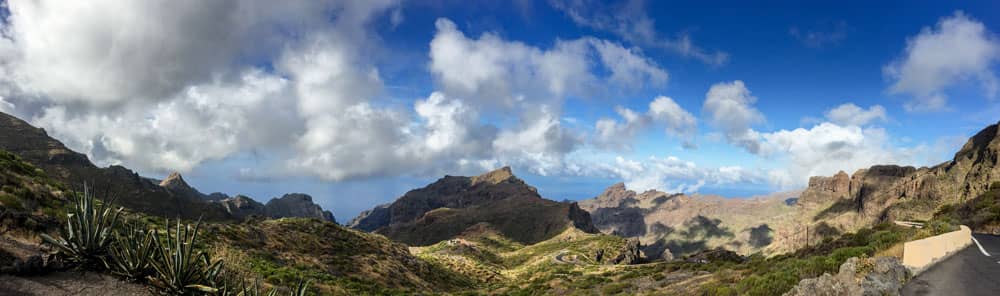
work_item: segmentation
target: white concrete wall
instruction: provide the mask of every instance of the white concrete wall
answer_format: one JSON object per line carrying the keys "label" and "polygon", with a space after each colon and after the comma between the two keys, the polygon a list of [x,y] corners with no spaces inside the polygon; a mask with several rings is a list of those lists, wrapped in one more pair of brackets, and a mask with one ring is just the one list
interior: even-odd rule
{"label": "white concrete wall", "polygon": [[962,249],[972,243],[971,231],[968,227],[962,225],[959,230],[915,241],[904,243],[903,264],[914,270],[921,270],[931,265],[941,258]]}

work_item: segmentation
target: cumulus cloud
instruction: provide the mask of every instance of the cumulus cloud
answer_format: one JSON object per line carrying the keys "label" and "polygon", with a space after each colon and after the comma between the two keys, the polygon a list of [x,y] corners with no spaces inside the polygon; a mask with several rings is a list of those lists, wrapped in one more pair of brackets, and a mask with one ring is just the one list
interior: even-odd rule
{"label": "cumulus cloud", "polygon": [[889,137],[885,130],[880,128],[863,128],[856,126],[842,126],[831,123],[822,123],[807,129],[782,130],[762,134],[762,150],[767,154],[787,161],[787,165],[779,170],[784,170],[788,173],[775,173],[771,182],[784,188],[803,186],[810,176],[831,175],[841,170],[850,172],[877,164],[892,164],[910,160],[889,145]]}
{"label": "cumulus cloud", "polygon": [[665,123],[667,133],[682,138],[686,147],[693,147],[693,137],[697,130],[697,121],[692,114],[678,105],[671,97],[659,96],[649,105],[649,113],[654,121]]}
{"label": "cumulus cloud", "polygon": [[846,103],[827,111],[824,115],[831,122],[839,125],[860,126],[866,125],[877,120],[885,121],[887,117],[885,109],[879,105],[872,105],[866,110],[852,103]]}
{"label": "cumulus cloud", "polygon": [[477,105],[507,107],[513,107],[521,101],[528,100],[534,103],[556,104],[566,95],[588,96],[599,89],[593,66],[601,66],[611,73],[609,80],[615,85],[626,88],[635,88],[647,85],[663,85],[668,79],[667,72],[639,53],[613,42],[587,37],[569,41],[557,40],[552,49],[543,49],[515,41],[507,41],[492,33],[486,32],[477,39],[468,38],[449,19],[438,19],[435,23],[437,32],[430,46],[430,71],[447,94],[475,101]]}
{"label": "cumulus cloud", "polygon": [[281,45],[275,41],[278,26],[293,32],[323,21],[324,11],[343,8],[339,3],[325,3],[313,1],[293,1],[281,5],[267,1],[89,1],[85,3],[72,1],[21,1],[8,3],[9,17],[2,32],[12,50],[5,55],[3,64],[10,76],[3,77],[24,94],[40,96],[47,100],[117,106],[126,101],[154,102],[169,98],[191,85],[209,82],[218,76],[232,75],[239,80],[240,69],[232,66],[241,59],[267,54],[279,49]]}
{"label": "cumulus cloud", "polygon": [[720,130],[729,142],[745,148],[753,153],[759,153],[758,133],[752,129],[753,125],[765,122],[765,116],[753,106],[757,99],[752,94],[742,81],[737,80],[732,82],[723,82],[712,85],[706,95],[702,111],[708,114],[708,122]]}
{"label": "cumulus cloud", "polygon": [[589,0],[549,0],[551,6],[564,13],[577,25],[615,34],[627,41],[639,46],[649,47],[672,52],[687,57],[694,58],[711,65],[721,65],[726,63],[729,57],[727,53],[720,51],[708,51],[694,44],[687,33],[679,33],[675,38],[662,37],[655,29],[655,20],[647,15],[644,1],[636,0],[628,0],[610,5],[602,2]]}
{"label": "cumulus cloud", "polygon": [[691,113],[685,110],[670,98],[665,96],[657,96],[649,105],[648,110],[645,114],[636,112],[630,109],[618,106],[614,109],[622,119],[620,122],[609,118],[601,118],[595,124],[594,142],[598,147],[620,150],[630,150],[633,138],[643,130],[652,125],[665,126],[666,134],[679,138],[683,141],[682,145],[687,148],[694,148],[693,138],[697,130],[697,121]]}
{"label": "cumulus cloud", "polygon": [[284,98],[288,91],[288,80],[249,69],[238,82],[219,82],[192,86],[169,99],[151,106],[131,107],[121,112],[107,113],[85,108],[72,109],[62,105],[47,106],[31,120],[71,147],[87,154],[100,164],[116,164],[125,163],[138,168],[187,171],[203,161],[222,158],[241,149],[271,147],[277,143],[290,142],[295,131],[299,128],[294,116],[282,110],[295,110]]}
{"label": "cumulus cloud", "polygon": [[496,152],[496,160],[500,163],[513,164],[528,168],[531,172],[541,175],[548,175],[563,169],[564,155],[574,150],[582,140],[580,135],[562,128],[559,118],[549,108],[544,107],[528,112],[523,115],[521,126],[512,129],[501,131],[493,142],[493,147]]}
{"label": "cumulus cloud", "polygon": [[975,82],[981,86],[986,97],[995,98],[1000,87],[992,68],[1000,58],[1000,40],[980,22],[968,16],[960,11],[956,11],[953,15],[943,18],[933,27],[925,27],[915,36],[908,39],[906,48],[901,56],[883,68],[883,72],[893,82],[888,91],[893,94],[907,94],[914,97],[903,106],[909,111],[939,111],[947,108],[947,100],[946,89],[952,85],[965,81]]}
{"label": "cumulus cloud", "polygon": [[674,193],[689,193],[696,192],[705,185],[719,185],[749,182],[766,182],[761,173],[736,166],[727,166],[715,168],[705,168],[697,166],[694,162],[682,160],[675,156],[659,157],[652,156],[641,160],[635,160],[617,156],[611,162],[595,163],[587,165],[597,170],[597,174],[603,174],[610,177],[624,180],[627,188],[641,192],[652,189]]}
{"label": "cumulus cloud", "polygon": [[877,164],[910,164],[924,161],[927,149],[922,147],[910,148],[901,148],[892,146],[888,132],[872,124],[877,121],[885,121],[887,117],[883,107],[875,105],[865,109],[848,102],[824,113],[828,121],[819,123],[809,128],[799,128],[791,130],[781,129],[770,132],[762,132],[753,128],[753,124],[762,123],[766,119],[753,105],[756,100],[742,81],[726,83],[719,83],[712,86],[706,96],[703,110],[707,113],[710,124],[718,129],[729,143],[777,164],[765,174],[754,175],[766,179],[772,184],[785,189],[805,186],[810,176],[831,175],[841,170],[850,172]]}

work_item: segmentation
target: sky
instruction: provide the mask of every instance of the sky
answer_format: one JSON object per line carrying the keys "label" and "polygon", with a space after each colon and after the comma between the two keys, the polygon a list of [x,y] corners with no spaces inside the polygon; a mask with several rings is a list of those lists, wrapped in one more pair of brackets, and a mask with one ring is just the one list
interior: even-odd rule
{"label": "sky", "polygon": [[836,3],[713,1],[670,3],[663,1],[393,1],[137,0],[57,1],[0,1],[0,110],[25,119],[102,166],[120,164],[147,176],[161,178],[176,170],[199,191],[248,195],[261,201],[290,192],[307,193],[342,221],[446,175],[476,175],[505,165],[551,200],[591,198],[613,183],[624,182],[629,189],[724,195],[735,198],[803,188],[811,176],[853,171],[876,164],[927,166],[949,160],[970,135],[1000,119],[998,68],[1000,45],[1000,5],[992,1],[851,1]]}

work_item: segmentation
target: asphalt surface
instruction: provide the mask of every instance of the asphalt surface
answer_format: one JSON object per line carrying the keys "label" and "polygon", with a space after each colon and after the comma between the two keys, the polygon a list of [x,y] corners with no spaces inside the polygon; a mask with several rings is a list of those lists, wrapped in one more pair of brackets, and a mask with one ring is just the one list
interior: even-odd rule
{"label": "asphalt surface", "polygon": [[907,283],[902,291],[902,295],[1000,295],[1000,236],[972,234],[990,256],[984,255],[978,246],[974,243],[944,261],[938,263]]}

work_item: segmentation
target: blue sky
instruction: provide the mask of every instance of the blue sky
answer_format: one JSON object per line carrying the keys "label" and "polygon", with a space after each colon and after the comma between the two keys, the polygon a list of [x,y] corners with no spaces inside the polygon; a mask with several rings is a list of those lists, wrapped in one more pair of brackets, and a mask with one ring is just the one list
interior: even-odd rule
{"label": "blue sky", "polygon": [[292,2],[279,7],[264,1],[204,3],[197,1],[165,2],[97,1],[86,6],[66,2],[4,3],[0,67],[0,110],[25,118],[102,165],[122,164],[148,176],[161,177],[175,169],[202,192],[243,193],[262,200],[289,192],[307,192],[342,221],[447,174],[470,175],[507,164],[551,200],[592,198],[611,183],[624,182],[635,190],[655,189],[740,197],[803,187],[809,176],[854,170],[879,163],[932,165],[949,159],[971,134],[1000,119],[996,74],[1000,53],[998,5],[989,1],[947,1],[849,2],[824,5],[794,1],[755,3],[717,1],[689,3],[554,0],[495,2],[442,1]]}

